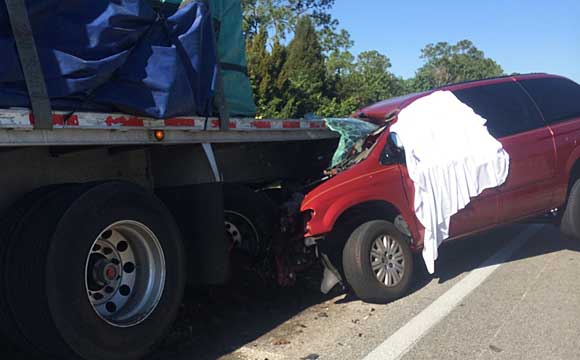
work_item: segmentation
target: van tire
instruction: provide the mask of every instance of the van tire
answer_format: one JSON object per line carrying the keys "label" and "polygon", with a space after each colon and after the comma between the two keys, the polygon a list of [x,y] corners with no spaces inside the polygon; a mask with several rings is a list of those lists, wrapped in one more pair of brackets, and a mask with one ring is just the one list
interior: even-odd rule
{"label": "van tire", "polygon": [[569,194],[567,204],[562,217],[560,227],[562,233],[567,236],[571,237],[575,239],[580,239],[580,179],[577,179],[571,188]]}
{"label": "van tire", "polygon": [[[406,237],[398,231],[392,223],[382,220],[373,220],[362,224],[352,232],[343,250],[343,266],[346,280],[355,293],[361,300],[371,303],[387,303],[403,296],[409,291],[413,278],[413,255]],[[371,262],[371,257],[375,260],[373,263],[377,272],[374,271]],[[383,281],[379,281],[383,273]],[[381,256],[375,256],[380,252]],[[386,241],[387,246],[383,247]]]}

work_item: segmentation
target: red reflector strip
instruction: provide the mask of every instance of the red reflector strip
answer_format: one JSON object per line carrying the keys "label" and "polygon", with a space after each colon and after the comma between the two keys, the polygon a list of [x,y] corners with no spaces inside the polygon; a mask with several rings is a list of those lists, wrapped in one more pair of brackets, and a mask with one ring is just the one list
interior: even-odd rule
{"label": "red reflector strip", "polygon": [[124,126],[128,126],[143,127],[144,125],[144,120],[138,117],[128,117],[122,116],[114,118],[112,116],[108,116],[105,122],[107,126],[119,125]]}
{"label": "red reflector strip", "polygon": [[272,126],[272,125],[270,121],[266,121],[258,120],[257,121],[253,121],[250,123],[252,127],[257,128],[263,129],[266,128],[271,128]]}
{"label": "red reflector strip", "polygon": [[325,122],[319,121],[315,122],[310,122],[309,125],[310,128],[326,128],[326,126]]}
{"label": "red reflector strip", "polygon": [[169,118],[171,119],[166,119],[164,120],[165,126],[195,126],[195,119],[189,118]]}
{"label": "red reflector strip", "polygon": [[284,120],[283,123],[283,128],[300,128],[300,121],[294,121]]}
{"label": "red reflector strip", "polygon": [[[79,126],[79,120],[77,115],[53,114],[52,119],[53,117],[53,125],[68,126]],[[31,125],[35,125],[35,120],[34,115],[31,111],[29,114],[29,120]],[[66,120],[66,125],[65,122],[65,118]]]}

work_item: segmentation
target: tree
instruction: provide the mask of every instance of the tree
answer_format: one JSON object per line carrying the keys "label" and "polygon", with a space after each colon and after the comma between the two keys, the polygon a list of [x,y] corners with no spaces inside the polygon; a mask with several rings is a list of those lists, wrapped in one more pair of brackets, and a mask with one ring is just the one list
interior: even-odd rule
{"label": "tree", "polygon": [[349,76],[353,72],[355,67],[354,63],[355,57],[348,51],[340,51],[336,50],[329,54],[326,60],[326,65],[328,77],[334,77],[343,78]]}
{"label": "tree", "polygon": [[[267,103],[262,104],[261,109],[261,113],[264,117],[273,118],[279,117],[279,115],[285,105],[285,101],[289,87],[289,84],[287,80],[281,77],[282,71],[287,58],[287,49],[278,41],[276,41],[273,46],[269,59],[268,68],[268,75],[261,84],[263,88],[262,92],[267,94]],[[265,90],[268,88],[268,92]]]}
{"label": "tree", "polygon": [[271,99],[270,89],[268,84],[271,82],[269,71],[269,67],[270,55],[267,50],[266,45],[268,37],[265,27],[263,27],[257,34],[249,39],[246,43],[247,62],[248,74],[252,89],[258,113],[262,113],[264,109],[269,103]]}
{"label": "tree", "polygon": [[273,30],[279,34],[283,39],[288,33],[293,31],[301,17],[305,15],[310,15],[316,26],[328,26],[337,25],[328,12],[334,4],[334,0],[242,0],[243,17],[243,26],[245,33],[250,35],[257,34],[261,27],[265,26],[269,30]]}
{"label": "tree", "polygon": [[288,88],[285,107],[282,109],[281,116],[286,117],[301,117],[308,113],[316,111],[322,100],[325,89],[326,70],[324,60],[316,31],[309,16],[303,16],[299,21],[296,27],[295,35],[288,47],[287,54],[287,58],[280,75],[279,84],[287,83]]}
{"label": "tree", "polygon": [[271,35],[273,40],[283,41],[294,32],[300,19],[304,16],[309,16],[317,30],[322,50],[327,53],[333,50],[351,48],[352,44],[349,33],[344,29],[338,30],[339,22],[330,15],[329,11],[334,4],[334,0],[242,0],[243,18],[243,29],[247,37],[252,37],[260,31],[261,27],[265,27]]}
{"label": "tree", "polygon": [[324,98],[321,103],[316,113],[318,116],[327,117],[347,117],[351,116],[360,105],[358,100],[355,96],[350,96],[343,99],[333,98]]}
{"label": "tree", "polygon": [[318,31],[320,41],[322,50],[326,54],[333,52],[346,52],[355,44],[352,40],[348,31],[343,29],[337,31],[338,22],[336,22],[335,25],[328,27],[324,27]]}
{"label": "tree", "polygon": [[327,61],[327,83],[333,87],[326,93],[329,98],[322,103],[318,113],[323,116],[349,116],[358,108],[382,100],[405,93],[408,88],[406,81],[393,75],[390,71],[391,64],[389,58],[375,50],[364,52],[358,55],[356,59],[348,52],[332,52]]}
{"label": "tree", "polygon": [[440,42],[436,44],[429,44],[421,50],[421,58],[426,62],[416,73],[415,81],[416,90],[426,90],[435,87],[446,85],[451,83],[493,77],[503,75],[503,70],[500,65],[490,58],[485,57],[484,51],[479,50],[470,40],[462,40],[454,45],[444,42]]}
{"label": "tree", "polygon": [[353,72],[351,83],[351,91],[357,94],[361,105],[365,105],[385,99],[394,96],[397,92],[397,79],[389,70],[391,66],[390,59],[376,50],[362,52],[358,55],[354,73]]}
{"label": "tree", "polygon": [[[353,55],[348,51],[338,51],[338,50],[331,53],[326,60],[326,96],[334,100],[340,104],[350,96],[349,90],[347,87],[347,80],[353,72],[355,67],[354,61],[355,59]],[[336,107],[334,104],[332,107]]]}
{"label": "tree", "polygon": [[355,108],[351,108],[350,114],[359,107],[401,94],[401,80],[395,77],[389,70],[391,66],[390,59],[376,50],[361,52],[353,63],[353,57],[341,53],[330,57],[327,63],[329,74],[335,78],[334,82],[335,96],[340,100],[345,101],[350,104],[355,104]]}

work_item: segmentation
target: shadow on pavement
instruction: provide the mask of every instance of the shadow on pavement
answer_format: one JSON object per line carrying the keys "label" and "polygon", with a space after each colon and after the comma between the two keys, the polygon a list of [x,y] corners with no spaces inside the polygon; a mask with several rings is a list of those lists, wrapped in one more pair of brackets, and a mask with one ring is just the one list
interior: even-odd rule
{"label": "shadow on pavement", "polygon": [[266,284],[256,275],[249,272],[239,273],[229,286],[193,290],[189,289],[178,319],[172,332],[157,353],[151,356],[149,360],[208,359],[215,359],[234,351],[276,328],[304,310],[330,299],[337,294],[322,295],[319,290],[322,267],[315,267],[307,273],[302,275],[295,286],[290,288],[282,288]]}
{"label": "shadow on pavement", "polygon": [[[527,226],[524,224],[507,226],[467,238],[445,243],[440,247],[439,258],[436,263],[436,272],[432,275],[428,274],[420,256],[416,264],[416,284],[414,291],[418,290],[430,282],[433,278],[438,279],[438,283],[444,283],[455,278],[463,273],[471,271],[477,268],[503,246],[507,242],[519,234]],[[535,235],[522,246],[507,262],[517,261],[521,259],[534,257],[563,250],[580,251],[580,242],[561,235],[558,226],[544,225],[539,234]]]}
{"label": "shadow on pavement", "polygon": [[[239,271],[229,286],[192,290],[188,290],[177,321],[171,333],[165,340],[158,351],[148,358],[152,360],[215,359],[232,352],[276,328],[304,310],[315,306],[335,297],[338,293],[324,295],[319,292],[319,283],[322,270],[319,266],[300,277],[295,287],[289,288],[281,288],[266,284],[257,274],[250,271]],[[420,256],[416,257],[415,275],[416,281],[411,293],[418,291],[435,279],[438,283],[444,283],[476,268],[522,230],[526,225],[517,225],[506,227],[442,245],[436,265],[436,272],[432,275],[428,274]],[[558,228],[546,225],[539,234],[530,239],[509,261],[533,257],[562,250],[580,251],[580,242],[568,239],[560,235]],[[0,353],[5,359],[22,358],[20,353],[13,350],[0,339]],[[335,303],[346,303],[358,300],[354,294],[347,294]]]}

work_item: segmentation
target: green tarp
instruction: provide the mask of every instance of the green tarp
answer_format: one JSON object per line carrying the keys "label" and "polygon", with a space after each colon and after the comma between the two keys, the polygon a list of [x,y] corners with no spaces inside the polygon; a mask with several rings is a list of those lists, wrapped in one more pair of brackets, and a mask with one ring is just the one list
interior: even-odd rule
{"label": "green tarp", "polygon": [[[230,115],[230,116],[253,117],[256,113],[256,109],[248,76],[247,75],[245,46],[245,42],[242,30],[242,9],[240,0],[205,0],[210,4],[217,40],[218,57],[221,67],[220,75],[222,79],[224,95]],[[166,3],[176,6],[191,2],[196,0],[156,0],[159,2]]]}
{"label": "green tarp", "polygon": [[221,64],[221,75],[223,80],[224,92],[230,115],[235,116],[249,116],[253,117],[256,113],[256,109],[248,76],[247,75],[245,45],[245,40],[242,31],[242,10],[240,0],[210,0],[210,6],[213,17],[217,35],[218,58]]}

